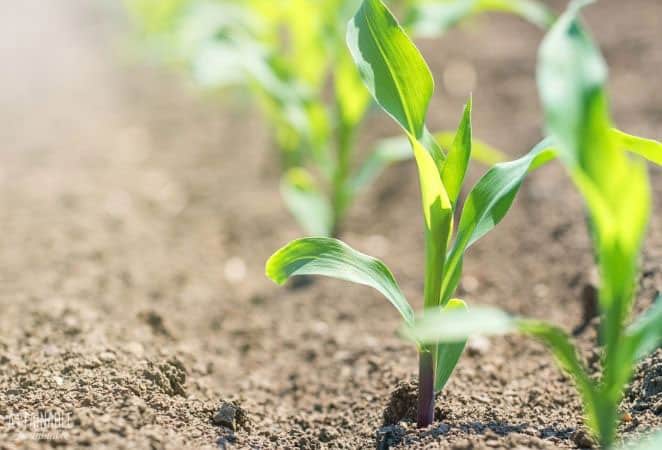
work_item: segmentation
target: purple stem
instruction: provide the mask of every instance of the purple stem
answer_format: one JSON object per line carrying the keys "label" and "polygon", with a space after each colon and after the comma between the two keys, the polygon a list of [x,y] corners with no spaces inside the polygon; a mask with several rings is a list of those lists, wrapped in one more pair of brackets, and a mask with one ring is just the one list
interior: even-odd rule
{"label": "purple stem", "polygon": [[424,348],[419,354],[419,379],[418,402],[418,409],[417,424],[420,429],[428,426],[433,423],[434,419],[434,361],[432,352]]}

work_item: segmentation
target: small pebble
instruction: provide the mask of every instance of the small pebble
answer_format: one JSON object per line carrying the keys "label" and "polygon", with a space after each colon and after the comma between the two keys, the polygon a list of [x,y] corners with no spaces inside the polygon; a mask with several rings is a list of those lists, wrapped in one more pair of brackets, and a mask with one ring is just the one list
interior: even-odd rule
{"label": "small pebble", "polygon": [[237,422],[240,418],[239,416],[243,414],[239,407],[231,403],[227,402],[223,402],[213,418],[214,424],[228,428],[232,430],[232,431],[236,431]]}
{"label": "small pebble", "polygon": [[468,293],[472,293],[476,291],[479,287],[479,283],[478,279],[472,276],[468,275],[463,278],[461,283],[464,290]]}
{"label": "small pebble", "polygon": [[237,257],[233,257],[228,259],[224,266],[224,275],[227,281],[234,283],[239,283],[245,278],[246,274],[246,265],[243,259]]}
{"label": "small pebble", "polygon": [[111,352],[104,352],[99,355],[99,359],[101,362],[108,363],[114,362],[116,359],[115,355]]}

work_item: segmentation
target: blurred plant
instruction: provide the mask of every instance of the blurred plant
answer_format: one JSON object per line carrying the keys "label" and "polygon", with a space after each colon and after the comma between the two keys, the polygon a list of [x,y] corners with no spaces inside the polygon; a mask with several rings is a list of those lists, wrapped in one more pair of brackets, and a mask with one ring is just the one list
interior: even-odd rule
{"label": "blurred plant", "polygon": [[628,135],[612,128],[605,88],[607,73],[605,62],[578,18],[579,11],[586,2],[573,2],[544,39],[539,53],[538,84],[550,141],[586,203],[601,282],[599,291],[600,333],[603,342],[600,375],[595,377],[588,371],[566,333],[559,328],[543,321],[514,317],[495,309],[475,308],[470,311],[428,314],[413,325],[403,327],[403,334],[417,342],[433,343],[462,341],[472,334],[499,334],[516,330],[539,339],[551,349],[562,368],[572,376],[583,401],[586,423],[604,448],[611,448],[615,441],[617,424],[619,420],[618,408],[637,361],[662,344],[662,295],[658,295],[653,305],[629,325],[638,274],[638,259],[650,212],[650,187],[644,161],[630,159],[626,151],[630,150],[660,164],[662,156],[662,144]]}
{"label": "blurred plant", "polygon": [[[146,40],[162,58],[184,64],[202,85],[215,88],[247,86],[257,99],[272,128],[282,167],[281,193],[286,205],[308,234],[328,236],[337,235],[344,216],[361,189],[370,184],[388,165],[412,157],[409,148],[392,140],[377,142],[371,155],[359,165],[355,153],[355,137],[370,105],[370,96],[361,81],[344,43],[346,23],[359,4],[358,0],[125,0],[127,7]],[[500,11],[517,14],[539,25],[549,23],[551,15],[547,9],[529,0],[392,0],[392,4],[407,17],[406,27],[421,35],[437,36],[462,20],[483,12]],[[489,164],[503,159],[502,153],[476,141],[472,157]],[[437,135],[441,145],[451,145],[454,134],[446,132]]]}
{"label": "blurred plant", "polygon": [[[527,173],[546,161],[551,155],[545,141],[519,160],[495,165],[483,176],[469,193],[459,219],[458,229],[453,242],[454,215],[458,207],[457,202],[465,177],[472,151],[471,100],[467,104],[448,153],[444,153],[425,126],[428,105],[434,90],[433,78],[424,59],[395,18],[380,0],[365,0],[348,27],[347,40],[352,56],[369,91],[381,108],[401,126],[410,144],[418,168],[425,232],[424,308],[428,311],[434,309],[453,310],[467,308],[463,300],[452,298],[460,279],[464,254],[469,247],[496,226],[508,211]],[[321,237],[294,240],[273,254],[266,264],[266,274],[279,285],[294,275],[323,275],[373,287],[385,296],[399,312],[408,326],[413,323],[414,313],[390,271],[381,261],[358,252],[339,240]],[[434,393],[444,387],[464,349],[465,341],[446,344],[418,344],[419,360],[419,391],[418,426],[428,426],[434,420]]]}

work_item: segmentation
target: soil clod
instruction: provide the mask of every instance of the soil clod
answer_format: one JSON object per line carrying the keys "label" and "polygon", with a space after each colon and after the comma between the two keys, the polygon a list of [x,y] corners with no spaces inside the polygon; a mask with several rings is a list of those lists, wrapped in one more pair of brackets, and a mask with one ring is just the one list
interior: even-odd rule
{"label": "soil clod", "polygon": [[401,381],[391,393],[386,407],[383,413],[384,425],[395,425],[402,421],[415,422],[417,411],[418,386],[416,382],[412,381]]}
{"label": "soil clod", "polygon": [[587,430],[583,428],[579,428],[573,432],[570,437],[575,444],[578,448],[587,449],[591,449],[597,447],[593,438]]}
{"label": "soil clod", "polygon": [[229,402],[223,401],[217,411],[214,415],[213,420],[214,424],[227,428],[236,432],[238,427],[246,428],[248,424],[248,417],[246,412],[235,402]]}

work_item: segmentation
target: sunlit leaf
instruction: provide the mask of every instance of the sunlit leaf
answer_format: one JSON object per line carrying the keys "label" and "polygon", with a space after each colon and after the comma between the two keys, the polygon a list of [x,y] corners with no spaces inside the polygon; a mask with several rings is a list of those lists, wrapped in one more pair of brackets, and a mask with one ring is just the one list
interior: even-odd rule
{"label": "sunlit leaf", "polygon": [[662,143],[654,140],[639,137],[625,133],[616,129],[612,129],[611,132],[613,137],[619,144],[621,146],[627,150],[637,154],[659,165],[662,165]]}
{"label": "sunlit leaf", "polygon": [[549,161],[555,157],[551,139],[544,139],[527,154],[516,160],[495,165],[481,178],[469,193],[463,207],[454,244],[449,252],[442,293],[442,301],[451,295],[459,279],[459,273],[463,256],[466,249],[491,230],[500,222],[510,208],[521,185],[528,173]]}
{"label": "sunlit leaf", "polygon": [[454,205],[460,194],[465,175],[468,168],[470,158],[472,151],[471,107],[472,107],[470,98],[465,107],[463,115],[452,142],[448,150],[441,174],[442,181],[446,189],[451,201]]}
{"label": "sunlit leaf", "polygon": [[407,323],[413,320],[413,311],[400,289],[389,269],[379,260],[354,250],[346,244],[336,239],[320,237],[312,237],[292,241],[272,255],[266,263],[266,273],[268,277],[278,284],[283,284],[289,277],[297,275],[319,275],[353,282],[371,287],[383,294],[398,311]]}
{"label": "sunlit leaf", "polygon": [[356,14],[348,25],[347,36],[347,43],[355,63],[368,90],[379,105],[402,126],[411,139],[419,140],[433,158],[439,170],[444,160],[444,155],[426,128],[425,121],[428,107],[434,88],[434,82],[428,66],[419,51],[400,26],[395,18],[380,0],[365,0]]}
{"label": "sunlit leaf", "polygon": [[[580,9],[586,2],[572,2],[568,9],[560,18],[544,39],[539,51],[539,62],[537,72],[538,89],[545,114],[547,130],[557,144],[560,158],[571,168],[577,167],[588,174],[603,189],[603,180],[605,170],[610,176],[617,175],[609,172],[623,157],[621,152],[615,148],[609,134],[610,124],[604,87],[607,79],[607,69],[603,58],[577,16]],[[593,156],[596,151],[600,151],[600,158]]]}
{"label": "sunlit leaf", "polygon": [[442,272],[445,259],[446,247],[452,226],[452,209],[450,200],[441,179],[440,172],[446,157],[425,125],[425,121],[428,105],[434,89],[434,83],[428,67],[419,51],[400,26],[395,18],[380,0],[364,0],[360,8],[348,25],[347,42],[354,60],[369,91],[378,103],[405,131],[411,144],[418,169],[425,226],[425,241],[426,265],[424,287],[424,306],[429,307],[439,305]]}

